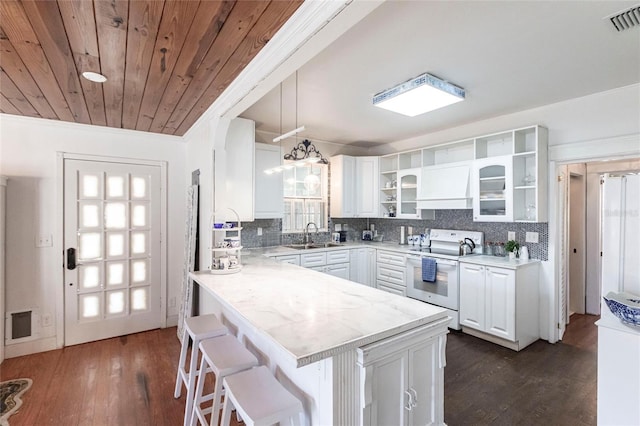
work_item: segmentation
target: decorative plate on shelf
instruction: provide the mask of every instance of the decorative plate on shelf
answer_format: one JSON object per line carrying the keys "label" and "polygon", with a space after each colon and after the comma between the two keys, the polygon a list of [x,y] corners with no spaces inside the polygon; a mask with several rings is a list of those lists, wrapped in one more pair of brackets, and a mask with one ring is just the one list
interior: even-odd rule
{"label": "decorative plate on shelf", "polygon": [[624,323],[640,327],[640,296],[629,293],[622,292],[618,293],[614,292],[610,292],[605,296],[603,297],[610,311]]}

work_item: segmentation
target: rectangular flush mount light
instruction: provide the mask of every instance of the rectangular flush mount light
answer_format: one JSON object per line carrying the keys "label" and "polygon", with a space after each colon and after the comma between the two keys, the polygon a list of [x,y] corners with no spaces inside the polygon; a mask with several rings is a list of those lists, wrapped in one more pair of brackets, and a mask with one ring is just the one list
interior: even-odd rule
{"label": "rectangular flush mount light", "polygon": [[375,106],[412,117],[455,103],[465,100],[465,91],[461,88],[427,73],[425,73],[401,84],[395,87],[376,94],[373,98],[373,104]]}

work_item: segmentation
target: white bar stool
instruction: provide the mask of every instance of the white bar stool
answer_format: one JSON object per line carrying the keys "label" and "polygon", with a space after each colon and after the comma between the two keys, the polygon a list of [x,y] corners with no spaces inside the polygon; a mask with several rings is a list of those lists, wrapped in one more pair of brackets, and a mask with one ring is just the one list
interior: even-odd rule
{"label": "white bar stool", "polygon": [[301,425],[301,418],[304,414],[302,403],[281,385],[270,372],[266,366],[261,366],[224,378],[225,398],[221,425],[226,426],[230,424],[231,411],[235,408],[246,425],[251,426],[262,426],[272,425],[277,422],[281,424],[288,420],[294,426]]}
{"label": "white bar stool", "polygon": [[[200,368],[201,373],[198,378],[190,424],[195,426],[199,420],[203,424],[207,424],[205,415],[211,412],[211,419],[208,425],[217,425],[221,406],[221,399],[224,393],[223,388],[223,379],[227,376],[249,369],[258,365],[258,359],[249,351],[231,334],[202,341],[199,346],[202,357]],[[203,396],[204,384],[207,372],[212,372],[215,376],[214,392]],[[200,404],[212,400],[214,405],[203,409]]]}
{"label": "white bar stool", "polygon": [[[228,329],[220,322],[216,315],[211,314],[185,318],[184,331],[174,394],[174,398],[179,398],[181,393],[183,382],[187,390],[184,420],[184,425],[189,424],[194,398],[194,391],[196,382],[196,378],[200,373],[197,369],[198,351],[199,343],[203,340],[224,335],[228,333]],[[188,374],[185,369],[186,365],[186,359],[189,342],[189,337],[193,341]]]}

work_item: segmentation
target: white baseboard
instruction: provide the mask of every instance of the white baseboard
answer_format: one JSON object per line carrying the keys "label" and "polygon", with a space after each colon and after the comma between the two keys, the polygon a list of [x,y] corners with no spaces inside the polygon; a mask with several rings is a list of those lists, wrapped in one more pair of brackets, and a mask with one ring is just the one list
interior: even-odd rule
{"label": "white baseboard", "polygon": [[170,327],[177,326],[178,324],[178,315],[169,315],[171,316],[167,316],[166,326],[167,328]]}
{"label": "white baseboard", "polygon": [[18,357],[57,349],[56,346],[56,336],[20,343],[5,346],[5,357],[6,359]]}

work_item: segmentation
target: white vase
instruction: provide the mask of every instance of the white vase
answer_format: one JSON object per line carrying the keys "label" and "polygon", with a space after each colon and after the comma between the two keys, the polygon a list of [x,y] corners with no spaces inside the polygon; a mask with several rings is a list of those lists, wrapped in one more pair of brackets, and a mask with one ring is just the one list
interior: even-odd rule
{"label": "white vase", "polygon": [[520,248],[520,256],[519,256],[521,260],[529,260],[529,255],[528,248],[525,246],[524,246]]}
{"label": "white vase", "polygon": [[516,252],[514,251],[511,252],[510,251],[508,255],[509,259],[510,260],[515,260],[516,258]]}

